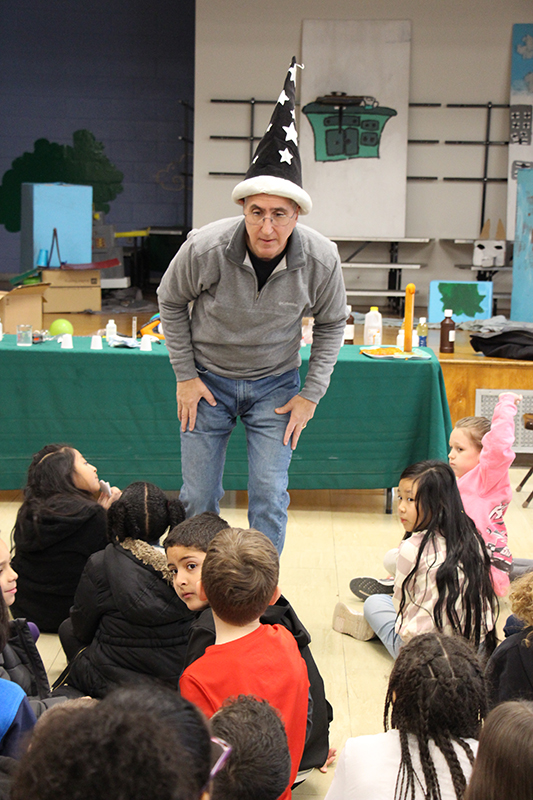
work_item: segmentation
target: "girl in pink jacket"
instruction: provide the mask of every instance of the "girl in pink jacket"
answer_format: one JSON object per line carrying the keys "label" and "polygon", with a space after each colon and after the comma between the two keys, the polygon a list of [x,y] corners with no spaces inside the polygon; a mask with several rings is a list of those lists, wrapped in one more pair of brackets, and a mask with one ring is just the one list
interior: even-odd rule
{"label": "girl in pink jacket", "polygon": [[493,415],[491,424],[485,417],[466,417],[458,421],[450,436],[449,463],[457,478],[458,486],[466,513],[473,519],[487,546],[491,560],[491,575],[495,591],[498,596],[504,596],[509,586],[512,556],[507,543],[507,533],[503,518],[512,496],[508,471],[515,457],[512,446],[514,442],[514,417],[517,411],[516,407],[522,397],[512,392],[500,393]]}

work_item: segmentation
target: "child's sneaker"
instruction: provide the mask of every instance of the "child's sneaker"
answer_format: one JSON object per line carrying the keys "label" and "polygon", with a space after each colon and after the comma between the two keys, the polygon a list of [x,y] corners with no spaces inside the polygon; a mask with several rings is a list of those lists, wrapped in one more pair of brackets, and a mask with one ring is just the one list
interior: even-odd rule
{"label": "child's sneaker", "polygon": [[364,576],[355,578],[350,581],[350,590],[359,598],[363,600],[372,595],[379,594],[387,594],[392,595],[394,591],[394,577],[378,579],[372,577]]}
{"label": "child's sneaker", "polygon": [[375,637],[376,635],[364,616],[363,611],[354,611],[342,602],[338,602],[335,608],[333,619],[333,630],[349,635],[359,640],[366,641]]}

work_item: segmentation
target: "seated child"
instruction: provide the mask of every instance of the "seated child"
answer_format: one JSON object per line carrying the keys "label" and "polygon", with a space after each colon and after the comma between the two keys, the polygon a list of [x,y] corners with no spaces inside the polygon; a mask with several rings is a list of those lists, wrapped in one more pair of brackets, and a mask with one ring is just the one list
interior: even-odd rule
{"label": "seated child", "polygon": [[27,733],[33,729],[36,719],[23,690],[18,684],[9,680],[0,679],[0,756],[18,758],[21,754],[22,741]]}
{"label": "seated child", "polygon": [[214,735],[231,745],[232,751],[223,769],[214,777],[209,800],[277,800],[289,781],[291,762],[285,729],[277,711],[270,706],[268,702],[249,696],[241,695],[226,702],[211,720],[211,729]]}
{"label": "seated child", "polygon": [[180,680],[180,690],[183,696],[193,702],[210,718],[228,698],[242,694],[251,694],[267,701],[280,712],[286,730],[291,756],[291,776],[282,798],[289,798],[291,786],[296,776],[304,747],[307,721],[309,684],[306,667],[293,637],[282,625],[263,625],[260,620],[268,605],[278,599],[279,556],[274,546],[266,536],[258,531],[229,528],[218,533],[208,547],[202,567],[202,577],[198,589],[199,599],[209,602],[212,609],[216,632],[215,644],[207,648],[204,655],[185,669]]}
{"label": "seated child", "polygon": [[130,800],[145,800],[150,797],[159,800],[208,800],[208,793],[199,795],[190,769],[190,760],[171,724],[135,705],[125,710],[98,703],[93,706],[76,708],[65,714],[60,710],[45,713],[39,730],[35,730],[30,747],[22,758],[14,780],[11,796],[12,800],[116,800],[123,798]]}
{"label": "seated child", "polygon": [[120,495],[120,489],[113,487],[110,497],[101,491],[96,468],[87,462],[78,450],[65,445],[54,444],[46,446],[33,456],[24,490],[24,500],[18,512],[12,536],[15,547],[13,566],[19,577],[12,610],[15,617],[24,618],[36,624],[41,631],[56,633],[60,624],[68,615],[81,574],[89,557],[106,546],[107,510]]}
{"label": "seated child", "polygon": [[[29,626],[25,619],[10,620],[9,610],[13,605],[17,589],[17,573],[11,568],[9,551],[4,541],[0,539],[0,679],[19,685],[21,696],[25,695],[24,706],[26,702],[37,719],[48,709],[67,700],[64,696],[52,696],[46,671]],[[16,696],[15,690],[11,690],[12,696]]]}
{"label": "seated child", "polygon": [[461,800],[472,769],[481,724],[486,713],[485,683],[481,663],[468,643],[458,637],[431,632],[415,637],[401,649],[390,675],[384,710],[384,733],[349,738],[340,756],[334,778],[325,800],[446,800]]}
{"label": "seated child", "polygon": [[490,707],[506,701],[522,699],[533,700],[533,573],[529,572],[513,582],[510,597],[511,607],[514,614],[525,623],[522,629],[505,639],[496,649],[489,660],[486,671]]}
{"label": "seated child", "polygon": [[531,777],[533,773],[533,703],[522,700],[502,703],[492,710],[487,717],[479,739],[479,748],[469,784],[463,800],[529,800],[532,796]]}
{"label": "seated child", "polygon": [[60,626],[59,635],[69,663],[66,673],[57,683],[66,682],[68,686],[93,697],[102,698],[112,689],[120,685],[142,682],[148,677],[176,687],[182,670],[189,628],[194,616],[176,595],[169,583],[166,560],[163,554],[151,545],[184,518],[184,508],[179,500],[169,500],[160,488],[148,482],[134,482],[127,487],[108,511],[108,534],[110,542],[105,549],[90,557],[82,574],[68,619]]}
{"label": "seated child", "polygon": [[[200,600],[197,593],[197,584],[201,577],[201,569],[209,544],[219,531],[230,526],[214,512],[207,511],[182,522],[169,533],[164,542],[169,568],[174,577],[174,589],[190,610],[200,612],[189,630],[189,641],[184,663],[185,668],[203,655],[207,647],[215,643],[215,627],[212,613],[205,601]],[[262,624],[280,624],[289,630],[294,637],[307,666],[312,702],[312,727],[307,737],[304,751],[299,768],[299,776],[315,767],[325,771],[334,758],[336,751],[329,748],[329,726],[333,718],[333,710],[326,698],[324,684],[310,649],[310,636],[286,598],[281,594],[276,603],[269,605],[260,618]]]}
{"label": "seated child", "polygon": [[[491,578],[497,596],[504,596],[509,588],[509,580],[533,568],[533,561],[526,559],[516,559],[514,564],[508,544],[507,532],[503,517],[512,497],[512,492],[509,477],[509,469],[515,457],[513,446],[515,435],[514,418],[522,396],[511,392],[503,392],[499,396],[491,421],[484,417],[465,417],[457,422],[450,436],[449,464],[455,475],[465,512],[470,516],[484,540],[491,562]],[[373,594],[394,594],[394,578],[378,579],[364,576],[352,579],[349,589],[362,600]],[[394,575],[397,550],[391,550],[385,556],[384,565],[390,575]]]}

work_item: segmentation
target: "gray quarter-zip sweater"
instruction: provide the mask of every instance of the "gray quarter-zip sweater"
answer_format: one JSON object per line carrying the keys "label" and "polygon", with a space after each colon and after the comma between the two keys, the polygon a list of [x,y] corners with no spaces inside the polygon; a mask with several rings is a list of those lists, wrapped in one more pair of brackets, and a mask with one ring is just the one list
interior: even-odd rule
{"label": "gray quarter-zip sweater", "polygon": [[337,247],[328,239],[307,226],[298,223],[288,241],[287,253],[259,292],[255,273],[246,250],[244,217],[218,220],[191,232],[164,274],[158,292],[162,323],[171,362],[179,382],[199,376],[194,362],[217,374],[228,378],[253,380],[284,373],[300,365],[301,322],[304,316],[314,316],[313,341],[308,373],[301,395],[317,404],[326,391],[342,341],[346,317],[346,296]]}

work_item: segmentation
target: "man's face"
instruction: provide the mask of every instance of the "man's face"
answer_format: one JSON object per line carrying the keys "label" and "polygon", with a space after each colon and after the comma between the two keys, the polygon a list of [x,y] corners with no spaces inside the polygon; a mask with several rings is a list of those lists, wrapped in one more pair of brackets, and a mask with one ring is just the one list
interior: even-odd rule
{"label": "man's face", "polygon": [[[278,196],[263,194],[257,194],[244,199],[244,215],[252,212],[258,215],[259,219],[264,218],[259,225],[251,225],[249,218],[245,216],[247,246],[258,258],[267,260],[275,257],[283,251],[290,236],[298,220],[298,207],[289,199]],[[288,224],[284,227],[275,227],[271,222],[279,214],[283,214],[290,218]]]}

